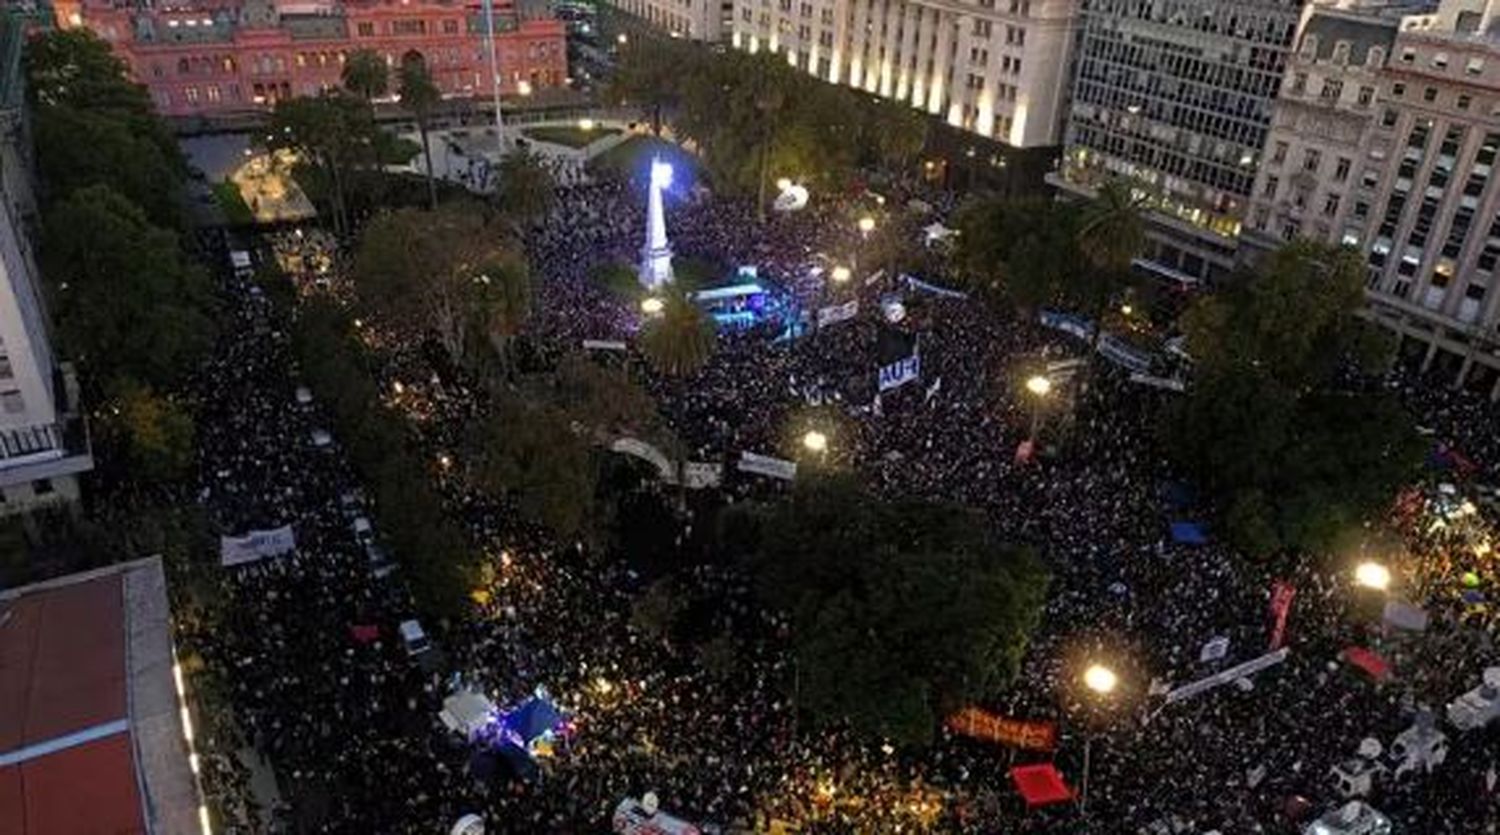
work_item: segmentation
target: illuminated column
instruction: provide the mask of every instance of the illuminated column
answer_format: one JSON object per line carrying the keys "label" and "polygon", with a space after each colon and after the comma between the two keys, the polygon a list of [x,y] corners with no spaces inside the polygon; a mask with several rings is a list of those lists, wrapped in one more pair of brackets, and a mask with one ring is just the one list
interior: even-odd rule
{"label": "illuminated column", "polygon": [[926,71],[927,62],[932,57],[931,46],[935,23],[939,14],[936,9],[921,8],[919,30],[917,37],[917,49],[911,89],[911,104],[918,109],[925,109],[927,90],[930,78]]}
{"label": "illuminated column", "polygon": [[902,39],[896,54],[899,62],[899,69],[894,97],[898,100],[907,101],[912,79],[911,75],[910,64],[917,51],[917,38],[919,25],[917,18],[919,7],[914,3],[902,3],[901,7],[905,22],[901,27]]}
{"label": "illuminated column", "polygon": [[671,164],[654,157],[652,163],[649,189],[646,234],[641,254],[639,281],[649,290],[654,291],[673,280],[671,261],[672,253],[666,232],[662,192],[671,185],[673,172]]}
{"label": "illuminated column", "polygon": [[927,108],[931,114],[941,114],[946,90],[946,83],[951,65],[952,42],[956,23],[955,19],[939,10],[936,22],[938,38],[934,63],[933,75],[929,82]]}

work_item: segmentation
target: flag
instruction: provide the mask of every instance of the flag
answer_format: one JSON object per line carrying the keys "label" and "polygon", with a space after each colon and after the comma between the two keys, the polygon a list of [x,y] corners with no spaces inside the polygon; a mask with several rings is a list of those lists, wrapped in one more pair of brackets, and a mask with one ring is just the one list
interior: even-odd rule
{"label": "flag", "polygon": [[890,327],[882,327],[877,337],[876,351],[878,364],[877,371],[878,391],[882,392],[893,389],[920,378],[921,364],[919,348],[916,336]]}
{"label": "flag", "polygon": [[1296,593],[1295,588],[1289,583],[1278,579],[1273,585],[1270,603],[1270,611],[1273,623],[1269,649],[1273,651],[1280,648],[1284,640],[1285,630],[1290,607]]}

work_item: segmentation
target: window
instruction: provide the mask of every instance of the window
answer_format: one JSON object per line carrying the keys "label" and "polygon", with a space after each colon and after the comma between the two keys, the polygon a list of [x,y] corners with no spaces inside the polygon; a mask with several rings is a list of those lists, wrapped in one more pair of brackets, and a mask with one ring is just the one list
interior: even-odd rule
{"label": "window", "polygon": [[1277,141],[1274,147],[1272,158],[1272,163],[1279,165],[1284,163],[1289,147],[1288,143],[1284,141]]}
{"label": "window", "polygon": [[397,35],[422,35],[426,33],[425,20],[398,20],[392,22],[391,27],[392,34]]}
{"label": "window", "polygon": [[1437,92],[1436,88],[1430,87],[1424,88],[1423,97],[1424,102],[1434,102],[1437,97]]}
{"label": "window", "polygon": [[1397,124],[1398,116],[1397,111],[1388,107],[1382,115],[1382,119],[1381,123],[1383,128],[1393,128]]}
{"label": "window", "polygon": [[12,379],[14,374],[8,355],[0,355],[0,379]]}
{"label": "window", "polygon": [[1469,283],[1465,289],[1465,298],[1475,301],[1481,301],[1485,296],[1487,289],[1485,285],[1477,283]]}
{"label": "window", "polygon": [[1305,151],[1302,167],[1304,171],[1312,172],[1316,172],[1320,166],[1321,160],[1321,152],[1315,149],[1309,149]]}
{"label": "window", "polygon": [[1413,63],[1415,59],[1415,49],[1407,47],[1402,50],[1401,58],[1400,59],[1402,63]]}
{"label": "window", "polygon": [[1268,176],[1265,181],[1262,193],[1262,196],[1268,198],[1274,198],[1276,194],[1279,184],[1278,178],[1274,176]]}
{"label": "window", "polygon": [[1361,106],[1369,106],[1373,100],[1374,88],[1367,86],[1361,86],[1358,95],[1358,104]]}
{"label": "window", "polygon": [[1405,84],[1399,82],[1392,85],[1392,96],[1398,98],[1403,97],[1405,93]]}
{"label": "window", "polygon": [[25,408],[24,400],[19,390],[9,390],[0,393],[0,407],[8,414],[17,414],[23,412]]}
{"label": "window", "polygon": [[1305,91],[1307,80],[1307,74],[1304,72],[1298,72],[1294,74],[1290,90],[1291,94],[1300,94]]}
{"label": "window", "polygon": [[1470,57],[1467,62],[1465,69],[1467,74],[1472,75],[1479,75],[1483,70],[1484,62],[1483,58],[1477,57]]}
{"label": "window", "polygon": [[458,21],[454,20],[444,20],[442,23],[443,34],[448,35],[454,35],[458,34]]}
{"label": "window", "polygon": [[1350,173],[1352,162],[1349,158],[1339,157],[1336,164],[1336,168],[1334,176],[1335,181],[1339,182],[1343,182],[1347,180]]}
{"label": "window", "polygon": [[361,37],[373,37],[375,33],[374,25],[373,22],[361,22],[357,24],[357,34]]}
{"label": "window", "polygon": [[1330,194],[1325,199],[1325,204],[1323,208],[1323,214],[1331,218],[1337,214],[1340,202],[1340,195],[1334,194]]}
{"label": "window", "polygon": [[1461,110],[1469,110],[1472,102],[1471,96],[1466,94],[1462,94],[1458,96],[1456,104],[1457,108]]}
{"label": "window", "polygon": [[992,33],[992,22],[984,19],[976,19],[973,24],[972,33],[975,37],[989,38]]}
{"label": "window", "polygon": [[1441,69],[1445,69],[1448,65],[1449,59],[1447,54],[1442,52],[1434,54],[1431,60],[1431,63],[1434,68]]}
{"label": "window", "polygon": [[1343,84],[1342,80],[1336,79],[1325,79],[1320,95],[1320,98],[1325,100],[1334,101],[1338,100],[1342,94]]}

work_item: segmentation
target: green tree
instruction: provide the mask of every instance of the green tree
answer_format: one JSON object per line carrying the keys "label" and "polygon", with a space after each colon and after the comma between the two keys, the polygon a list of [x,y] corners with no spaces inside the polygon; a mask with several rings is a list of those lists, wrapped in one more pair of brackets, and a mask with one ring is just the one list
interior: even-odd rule
{"label": "green tree", "polygon": [[650,116],[653,134],[660,137],[663,125],[663,112],[676,101],[680,93],[685,63],[694,59],[689,48],[674,41],[630,45],[620,50],[619,60],[603,93],[604,101],[617,106],[638,106]]}
{"label": "green tree", "polygon": [[404,61],[399,71],[399,94],[402,105],[411,112],[417,124],[423,148],[425,171],[430,207],[436,209],[438,201],[431,152],[429,132],[433,113],[442,101],[442,96],[424,61],[417,59]]}
{"label": "green tree", "polygon": [[1165,422],[1175,460],[1218,499],[1224,531],[1236,544],[1257,555],[1325,549],[1385,507],[1400,486],[1416,476],[1423,448],[1410,417],[1387,395],[1343,383],[1380,335],[1353,314],[1362,303],[1363,265],[1355,253],[1330,246],[1299,242],[1274,253],[1255,274],[1195,303],[1182,319],[1195,365],[1194,381],[1186,396],[1170,405]]}
{"label": "green tree", "polygon": [[541,157],[528,149],[517,149],[506,155],[497,166],[497,182],[496,205],[518,231],[545,215],[555,203],[556,197],[555,183],[551,174],[542,163]]}
{"label": "green tree", "polygon": [[52,310],[62,342],[98,384],[125,376],[154,387],[165,387],[183,377],[210,346],[214,332],[208,287],[204,275],[185,261],[174,233],[152,226],[139,207],[106,186],[81,187],[47,213],[44,224],[43,271],[51,288]]}
{"label": "green tree", "polygon": [[359,166],[373,162],[375,126],[368,106],[362,101],[346,93],[331,90],[314,97],[297,97],[279,100],[271,115],[267,142],[271,150],[285,148],[296,152],[320,177],[328,186],[334,230],[341,233],[349,229],[348,189],[352,175]]}
{"label": "green tree", "polygon": [[574,429],[567,413],[551,405],[516,397],[502,403],[496,414],[481,427],[476,443],[474,474],[476,482],[487,491],[511,496],[525,515],[549,528],[564,539],[587,534],[594,504],[598,472],[587,437]]}
{"label": "green tree", "polygon": [[1129,270],[1134,260],[1145,250],[1145,228],[1143,214],[1145,198],[1128,180],[1117,178],[1104,183],[1086,207],[1076,232],[1078,245],[1088,262],[1098,270],[1113,276],[1121,276]]}
{"label": "green tree", "polygon": [[1048,573],[1032,552],[999,544],[976,513],[950,504],[917,502],[883,503],[866,493],[852,478],[800,480],[790,499],[778,505],[735,511],[740,534],[749,534],[749,564],[759,593],[767,603],[790,613],[799,675],[801,708],[828,724],[846,721],[864,733],[905,743],[927,742],[944,715],[972,700],[996,696],[1014,677],[1045,601]]}
{"label": "green tree", "polygon": [[692,376],[705,366],[713,354],[715,339],[714,323],[703,310],[680,292],[670,292],[664,297],[662,312],[644,324],[639,336],[639,348],[649,362],[658,372],[674,376]]}
{"label": "green tree", "polygon": [[961,280],[973,291],[992,300],[1005,300],[1025,313],[1050,303],[1077,303],[1076,289],[1085,279],[1087,271],[1075,234],[1079,214],[1075,206],[1041,198],[1008,198],[991,195],[966,202],[954,215],[954,226],[959,232],[954,252],[954,262]]}
{"label": "green tree", "polygon": [[529,291],[522,290],[524,262],[517,251],[507,247],[505,236],[474,207],[451,204],[432,212],[405,208],[378,216],[366,227],[352,269],[360,302],[387,318],[391,327],[412,326],[435,333],[452,361],[460,363],[467,361],[475,322],[485,328],[485,334],[501,335],[522,317]]}
{"label": "green tree", "polygon": [[477,268],[477,279],[479,286],[475,289],[473,310],[476,318],[476,330],[483,335],[503,367],[508,367],[511,347],[531,310],[532,290],[528,267],[524,259],[512,251],[501,251]]}
{"label": "green tree", "polygon": [[106,421],[108,433],[129,467],[133,479],[146,482],[165,482],[182,478],[191,472],[195,451],[195,428],[192,416],[182,404],[134,381],[125,380],[118,383],[108,405],[110,416]]}
{"label": "green tree", "polygon": [[341,81],[344,88],[365,102],[370,104],[374,99],[387,94],[389,83],[389,68],[384,58],[373,49],[358,49],[348,55],[341,73]]}

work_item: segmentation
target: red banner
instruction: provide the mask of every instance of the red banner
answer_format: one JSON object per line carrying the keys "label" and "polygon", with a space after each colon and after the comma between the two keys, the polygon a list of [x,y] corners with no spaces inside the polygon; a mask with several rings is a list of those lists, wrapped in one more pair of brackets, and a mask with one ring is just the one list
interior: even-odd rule
{"label": "red banner", "polygon": [[1295,588],[1289,583],[1278,579],[1273,585],[1270,603],[1270,611],[1273,624],[1269,647],[1270,652],[1280,648],[1284,640],[1286,624],[1289,610],[1296,593]]}
{"label": "red banner", "polygon": [[946,721],[947,727],[957,733],[980,739],[1027,750],[1048,751],[1056,747],[1056,725],[1051,722],[1028,721],[1005,718],[974,707],[966,707],[951,716]]}

